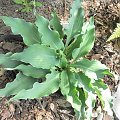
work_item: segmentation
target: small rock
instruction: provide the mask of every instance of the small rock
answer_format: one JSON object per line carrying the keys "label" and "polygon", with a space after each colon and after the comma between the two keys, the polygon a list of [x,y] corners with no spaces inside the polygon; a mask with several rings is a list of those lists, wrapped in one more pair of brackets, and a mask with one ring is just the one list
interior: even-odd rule
{"label": "small rock", "polygon": [[120,118],[120,85],[119,83],[118,88],[116,92],[113,97],[114,97],[113,103],[114,103],[113,109],[115,113],[119,120]]}

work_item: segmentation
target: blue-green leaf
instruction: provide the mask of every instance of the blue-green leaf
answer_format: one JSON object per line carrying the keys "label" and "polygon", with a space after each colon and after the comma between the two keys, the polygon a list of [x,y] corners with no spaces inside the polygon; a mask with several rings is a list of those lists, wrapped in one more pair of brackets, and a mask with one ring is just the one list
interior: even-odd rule
{"label": "blue-green leaf", "polygon": [[57,49],[63,49],[64,45],[62,41],[61,39],[60,41],[60,37],[58,32],[54,30],[51,30],[49,25],[49,21],[43,17],[39,15],[37,15],[36,19],[37,17],[37,19],[35,23],[37,25],[38,29],[38,31],[42,34],[42,38],[41,39],[43,44],[48,45],[52,48]]}
{"label": "blue-green leaf", "polygon": [[26,22],[26,21],[22,19],[9,17],[3,16],[1,16],[0,19],[2,19],[6,25],[11,27],[13,33],[16,34],[20,34],[23,38],[24,43],[29,46],[30,45],[38,43],[41,43],[41,37],[39,32],[38,31],[37,27],[33,24],[29,22]]}
{"label": "blue-green leaf", "polygon": [[26,76],[21,73],[18,73],[18,74],[13,82],[7,83],[6,87],[2,89],[0,89],[0,95],[1,97],[13,95],[17,94],[18,92],[24,89],[26,90],[32,88],[33,85],[37,80],[33,78],[29,77]]}
{"label": "blue-green leaf", "polygon": [[58,58],[57,60],[57,56],[55,50],[51,49],[48,47],[42,45],[36,44],[33,45],[27,48],[22,52],[20,53],[16,53],[11,56],[12,58],[13,59],[21,61],[27,63],[31,64],[33,67],[47,69],[51,69],[49,68],[53,67],[59,63]]}
{"label": "blue-green leaf", "polygon": [[79,92],[76,88],[76,87],[71,84],[70,85],[70,89],[69,93],[66,97],[67,101],[71,103],[72,107],[76,110],[74,111],[78,111],[80,113],[81,106],[81,102],[78,95],[79,93]]}
{"label": "blue-green leaf", "polygon": [[85,101],[86,101],[86,96],[83,89],[81,88],[77,88],[79,92],[79,98],[81,102],[81,108],[80,113],[81,111],[81,119],[85,119],[86,116],[85,111],[86,107],[87,108]]}
{"label": "blue-green leaf", "polygon": [[71,65],[71,67],[78,68],[84,72],[86,76],[87,74],[87,76],[92,79],[96,79],[103,78],[105,71],[108,71],[109,74],[109,70],[103,63],[102,65],[99,61],[95,60],[90,61],[90,60],[84,58],[82,59],[81,59],[77,62]]}
{"label": "blue-green leaf", "polygon": [[105,111],[107,111],[108,114],[111,115],[113,114],[111,109],[113,106],[113,102],[112,104],[113,98],[111,95],[111,92],[107,85],[100,80],[97,81],[94,82],[96,83],[93,83],[95,91],[97,95],[101,102],[102,106]]}
{"label": "blue-green leaf", "polygon": [[93,92],[94,94],[94,91],[93,86],[91,82],[91,79],[87,77],[84,73],[80,72],[78,73],[76,73],[76,77],[78,81],[78,86],[79,88],[83,88],[85,90],[83,91],[89,92]]}
{"label": "blue-green leaf", "polygon": [[86,120],[91,120],[92,118],[93,108],[95,108],[96,98],[96,94],[94,94],[90,92],[87,93],[86,101],[85,102],[87,106],[86,113]]}
{"label": "blue-green leaf", "polygon": [[68,95],[70,89],[69,82],[68,75],[66,71],[62,71],[60,75],[61,80],[60,85],[61,92],[64,96]]}
{"label": "blue-green leaf", "polygon": [[68,63],[68,62],[64,53],[62,52],[64,51],[60,51],[60,67],[62,68],[66,68]]}
{"label": "blue-green leaf", "polygon": [[76,87],[78,87],[78,79],[76,79],[76,76],[74,72],[68,71],[67,70],[69,80],[72,85]]}
{"label": "blue-green leaf", "polygon": [[13,69],[17,70],[22,71],[23,74],[27,76],[29,76],[35,78],[44,78],[46,74],[47,74],[51,71],[45,69],[37,68],[34,67],[30,65],[24,65],[22,64]]}
{"label": "blue-green leaf", "polygon": [[60,24],[60,20],[55,12],[53,13],[52,14],[52,18],[50,22],[50,23],[55,30],[58,31],[59,34],[61,39],[63,38],[64,34],[63,35],[62,25]]}
{"label": "blue-green leaf", "polygon": [[97,89],[101,89],[101,88],[105,90],[109,87],[101,80],[95,80],[95,83],[94,81],[93,86],[97,86],[99,88]]}
{"label": "blue-green leaf", "polygon": [[73,3],[71,11],[70,10],[71,18],[69,19],[69,23],[68,27],[65,32],[66,32],[67,38],[66,45],[67,47],[70,42],[73,37],[74,39],[74,36],[80,33],[81,33],[83,24],[84,16],[83,8],[80,6],[82,6],[81,3],[82,5],[82,0],[75,0]]}
{"label": "blue-green leaf", "polygon": [[95,32],[94,19],[92,18],[91,17],[90,21],[89,25],[88,25],[86,33],[82,36],[82,40],[83,39],[80,45],[80,47],[75,49],[72,54],[74,60],[76,60],[81,57],[85,56],[88,52],[91,52],[89,51],[93,48],[95,39]]}
{"label": "blue-green leaf", "polygon": [[59,77],[59,73],[55,71],[52,71],[50,75],[49,73],[46,77],[46,81],[41,83],[37,83],[39,82],[34,83],[33,87],[32,89],[24,90],[21,91],[10,100],[25,99],[29,99],[40,98],[44,96],[47,96],[55,92],[59,89],[59,81],[60,83]]}
{"label": "blue-green leaf", "polygon": [[12,60],[10,56],[12,55],[12,53],[9,53],[5,54],[0,54],[0,65],[1,65],[6,69],[10,69],[14,68],[20,64],[21,62],[14,60]]}
{"label": "blue-green leaf", "polygon": [[82,34],[81,34],[77,36],[76,36],[75,40],[67,47],[65,53],[66,51],[67,58],[72,59],[72,54],[73,50],[80,47],[80,43],[83,41],[82,36]]}

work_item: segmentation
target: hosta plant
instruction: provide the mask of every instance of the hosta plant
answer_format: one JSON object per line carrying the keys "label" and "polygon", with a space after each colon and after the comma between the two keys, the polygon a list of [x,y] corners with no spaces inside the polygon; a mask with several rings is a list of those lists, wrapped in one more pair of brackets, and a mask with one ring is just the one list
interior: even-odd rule
{"label": "hosta plant", "polygon": [[[59,90],[60,90],[62,94],[68,102],[70,102],[75,112],[78,119],[83,120],[87,119],[88,120],[92,119],[92,111],[95,106],[96,102],[96,97],[100,99],[102,108],[110,114],[111,114],[111,96],[107,85],[103,81],[104,75],[111,75],[107,67],[96,60],[90,60],[85,57],[87,55],[94,45],[95,37],[95,29],[93,16],[89,21],[84,21],[84,12],[82,6],[82,0],[74,0],[70,13],[69,24],[67,28],[63,28],[60,23],[59,19],[54,12],[50,21],[40,15],[36,15],[36,20],[35,24],[24,21],[26,20],[21,19],[3,16],[0,17],[6,25],[11,27],[13,34],[19,34],[23,37],[23,41],[27,47],[23,51],[19,53],[14,53],[0,54],[0,64],[7,70],[17,70],[20,72],[16,76],[15,80],[7,84],[6,87],[0,90],[0,95],[1,97],[13,95],[13,97],[9,100],[25,99],[29,99],[40,98],[44,96],[47,96]],[[42,79],[43,78],[42,82],[38,82],[38,79]]]}

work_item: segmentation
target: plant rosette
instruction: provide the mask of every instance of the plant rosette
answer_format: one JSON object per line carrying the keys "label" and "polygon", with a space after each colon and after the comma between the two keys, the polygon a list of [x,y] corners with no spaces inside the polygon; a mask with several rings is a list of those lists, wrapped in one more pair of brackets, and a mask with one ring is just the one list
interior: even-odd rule
{"label": "plant rosette", "polygon": [[[82,7],[82,0],[74,0],[73,4],[70,11],[70,17],[68,23],[70,24],[64,29],[60,23],[59,19],[54,12],[50,21],[40,15],[36,15],[36,22],[34,23],[27,22],[22,19],[3,16],[0,17],[6,25],[11,27],[12,32],[15,34],[19,34],[23,37],[23,41],[27,47],[22,52],[18,53],[12,53],[10,52],[6,54],[0,54],[0,63],[4,68],[6,70],[17,70],[20,72],[16,76],[15,80],[7,84],[5,88],[0,89],[0,96],[2,97],[6,96],[15,95],[9,100],[28,99],[40,98],[44,96],[48,96],[56,91],[60,90],[62,94],[68,102],[70,102],[75,112],[78,119],[83,120],[87,119],[88,120],[92,120],[92,111],[95,106],[96,102],[96,96],[101,102],[102,108],[106,111],[111,115],[112,113],[111,109],[112,103],[112,99],[110,91],[107,86],[103,81],[104,75],[111,75],[108,68],[103,64],[96,60],[90,60],[85,57],[90,51],[93,48],[95,40],[95,31],[94,20],[92,16],[89,21],[85,21],[84,16],[84,11]],[[43,78],[46,80],[42,82],[38,82],[38,80]]]}

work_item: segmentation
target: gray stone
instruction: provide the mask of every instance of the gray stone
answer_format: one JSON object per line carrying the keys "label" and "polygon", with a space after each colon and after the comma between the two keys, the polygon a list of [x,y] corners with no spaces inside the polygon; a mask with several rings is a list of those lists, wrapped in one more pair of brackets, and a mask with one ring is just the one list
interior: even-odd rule
{"label": "gray stone", "polygon": [[116,116],[119,120],[120,120],[120,85],[119,83],[118,88],[116,92],[113,96],[114,97],[113,102],[114,106],[113,104],[113,109]]}

